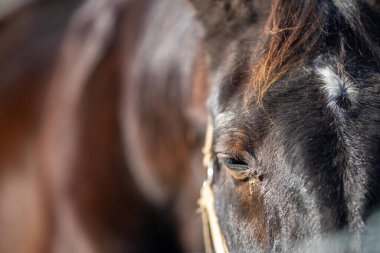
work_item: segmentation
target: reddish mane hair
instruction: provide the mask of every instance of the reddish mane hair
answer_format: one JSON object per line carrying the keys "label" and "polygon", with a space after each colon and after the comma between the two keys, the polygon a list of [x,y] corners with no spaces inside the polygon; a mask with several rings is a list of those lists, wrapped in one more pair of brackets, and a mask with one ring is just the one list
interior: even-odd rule
{"label": "reddish mane hair", "polygon": [[[342,4],[336,1],[323,1],[309,0],[305,1],[289,0],[277,0],[273,1],[271,10],[258,48],[253,58],[253,68],[249,86],[252,92],[248,93],[248,102],[254,92],[257,96],[257,101],[259,102],[267,90],[277,81],[286,75],[309,59],[319,51],[322,40],[333,33],[329,30],[329,26],[336,26],[341,23],[353,31],[361,45],[367,45],[374,54],[377,55],[376,47],[365,28],[361,19],[358,2],[354,0],[350,0],[348,4]],[[342,44],[341,48],[344,55],[345,40],[344,35],[340,35]]]}

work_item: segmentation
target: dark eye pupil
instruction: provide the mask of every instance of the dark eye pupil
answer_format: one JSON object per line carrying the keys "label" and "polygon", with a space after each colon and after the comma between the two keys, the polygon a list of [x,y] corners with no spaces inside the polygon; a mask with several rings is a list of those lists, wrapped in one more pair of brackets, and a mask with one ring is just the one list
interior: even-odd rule
{"label": "dark eye pupil", "polygon": [[227,158],[225,161],[226,165],[232,167],[234,167],[238,169],[238,168],[247,167],[248,165],[243,159],[237,158]]}

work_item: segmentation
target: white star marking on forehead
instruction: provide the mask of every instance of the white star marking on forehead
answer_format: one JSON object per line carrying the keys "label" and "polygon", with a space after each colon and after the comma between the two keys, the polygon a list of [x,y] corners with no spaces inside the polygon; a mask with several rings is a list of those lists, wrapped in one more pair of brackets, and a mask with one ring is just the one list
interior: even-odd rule
{"label": "white star marking on forehead", "polygon": [[335,109],[339,108],[343,103],[347,102],[351,103],[355,102],[355,98],[357,97],[357,90],[352,81],[349,77],[343,74],[341,75],[336,74],[330,66],[322,67],[315,69],[320,79],[323,83],[322,89],[326,97],[328,106],[333,107],[331,108]]}

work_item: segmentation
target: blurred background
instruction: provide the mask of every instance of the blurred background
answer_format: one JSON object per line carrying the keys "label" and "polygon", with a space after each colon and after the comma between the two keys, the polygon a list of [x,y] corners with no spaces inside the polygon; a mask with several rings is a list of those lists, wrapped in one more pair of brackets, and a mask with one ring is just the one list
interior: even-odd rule
{"label": "blurred background", "polygon": [[204,106],[207,94],[204,54],[200,46],[201,32],[195,23],[193,10],[186,0],[0,0],[0,253],[22,253],[163,252],[203,252],[201,221],[197,212],[199,191],[204,175],[201,152],[207,116]]}

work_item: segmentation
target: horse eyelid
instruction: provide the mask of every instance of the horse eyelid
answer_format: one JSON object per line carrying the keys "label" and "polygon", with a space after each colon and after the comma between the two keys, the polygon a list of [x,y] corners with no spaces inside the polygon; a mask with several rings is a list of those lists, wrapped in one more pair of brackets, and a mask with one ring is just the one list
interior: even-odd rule
{"label": "horse eyelid", "polygon": [[228,169],[237,171],[241,171],[248,170],[250,167],[249,162],[245,161],[247,160],[242,157],[232,155],[220,154],[216,156],[218,157],[218,158]]}
{"label": "horse eyelid", "polygon": [[248,156],[246,155],[231,154],[221,153],[217,153],[217,155],[219,167],[225,167],[227,171],[235,180],[242,181],[246,180],[252,176],[252,165],[250,160]]}
{"label": "horse eyelid", "polygon": [[231,160],[236,158],[228,158],[222,159],[222,163],[225,167],[227,172],[236,180],[241,181],[241,180],[245,180],[251,177],[252,173],[251,167],[244,160],[240,161],[241,160],[231,161]]}
{"label": "horse eyelid", "polygon": [[253,166],[252,161],[257,159],[255,155],[252,155],[247,152],[240,153],[234,152],[229,153],[219,152],[221,153],[216,153],[217,158],[221,160],[231,159],[242,162],[242,164],[244,163],[248,166]]}

